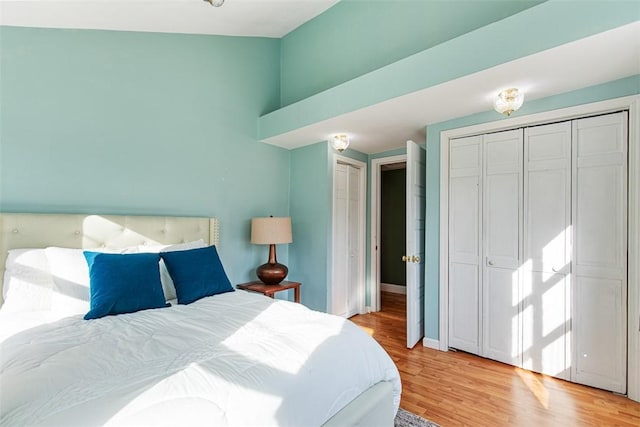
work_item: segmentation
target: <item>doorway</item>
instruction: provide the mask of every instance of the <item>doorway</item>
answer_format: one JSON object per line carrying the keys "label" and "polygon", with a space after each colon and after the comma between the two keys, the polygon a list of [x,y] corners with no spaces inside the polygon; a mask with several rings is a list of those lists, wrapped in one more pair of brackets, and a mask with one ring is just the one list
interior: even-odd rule
{"label": "doorway", "polygon": [[424,335],[425,269],[425,237],[426,152],[424,147],[417,144],[413,141],[406,140],[407,154],[372,160],[373,172],[371,182],[371,222],[372,226],[371,233],[372,238],[371,257],[371,307],[372,311],[379,311],[381,307],[381,221],[381,178],[383,165],[387,165],[405,162],[406,166],[406,197],[405,202],[406,216],[405,233],[406,239],[405,252],[400,259],[405,263],[406,273],[406,329],[407,347],[412,349]]}
{"label": "doorway", "polygon": [[396,294],[406,295],[406,266],[402,258],[406,251],[406,162],[381,165],[380,196],[380,277],[381,299],[381,311],[390,306],[390,299],[398,299]]}
{"label": "doorway", "polygon": [[406,272],[405,263],[401,258],[405,254],[406,238],[406,155],[399,155],[372,160],[371,235],[371,268],[372,286],[370,311],[382,311],[387,307],[394,306],[388,301],[382,301],[385,296],[393,301],[406,298]]}

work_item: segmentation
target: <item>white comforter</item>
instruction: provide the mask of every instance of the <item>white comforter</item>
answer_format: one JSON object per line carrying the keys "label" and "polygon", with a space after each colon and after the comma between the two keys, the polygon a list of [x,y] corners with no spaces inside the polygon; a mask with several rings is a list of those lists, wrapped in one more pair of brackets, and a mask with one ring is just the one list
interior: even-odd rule
{"label": "white comforter", "polygon": [[43,324],[44,316],[36,314],[0,314],[0,425],[168,425],[265,426],[270,425],[319,426],[366,389],[381,381],[393,382],[396,409],[400,398],[400,382],[397,369],[383,349],[363,331],[348,320],[312,311],[299,304],[272,300],[261,295],[238,291],[202,299],[192,304],[86,321],[78,315]]}

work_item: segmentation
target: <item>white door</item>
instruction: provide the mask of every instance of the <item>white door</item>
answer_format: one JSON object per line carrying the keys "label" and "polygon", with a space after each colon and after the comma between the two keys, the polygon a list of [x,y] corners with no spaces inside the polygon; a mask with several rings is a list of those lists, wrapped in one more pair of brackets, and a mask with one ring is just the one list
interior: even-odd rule
{"label": "white door", "polygon": [[480,297],[481,293],[481,244],[482,192],[482,136],[455,139],[450,142],[449,171],[450,180],[449,185],[449,347],[480,355],[481,339]]}
{"label": "white door", "polygon": [[520,335],[520,254],[522,214],[522,163],[523,129],[516,130],[484,135],[484,172],[483,176],[484,188],[483,207],[484,263],[482,307],[483,319],[482,325],[483,329],[482,356],[520,367],[522,362]]}
{"label": "white door", "polygon": [[359,211],[360,207],[360,170],[352,166],[348,166],[348,188],[347,205],[348,227],[347,233],[348,237],[347,260],[348,279],[346,283],[346,317],[351,317],[359,312],[359,296],[360,254],[359,230],[360,226],[359,221],[360,215]]}
{"label": "white door", "polygon": [[361,297],[360,293],[361,271],[361,235],[360,231],[361,207],[361,170],[351,165],[338,163],[335,166],[334,182],[333,229],[333,261],[332,280],[331,313],[348,318],[360,312]]}
{"label": "white door", "polygon": [[424,336],[424,285],[425,277],[424,264],[425,209],[426,153],[425,149],[412,141],[407,141],[406,201],[407,205],[406,214],[406,251],[407,261],[406,265],[407,287],[407,347],[411,348]]}
{"label": "white door", "polygon": [[331,311],[334,314],[347,317],[348,309],[348,298],[347,285],[349,278],[349,243],[348,192],[349,166],[344,164],[338,163],[335,167],[334,181],[333,244],[332,303]]}
{"label": "white door", "polygon": [[526,128],[524,139],[524,251],[522,298],[522,328],[523,368],[568,380],[570,379],[570,309],[569,286],[571,251],[571,121],[554,124]]}
{"label": "white door", "polygon": [[572,381],[621,393],[626,392],[627,227],[627,112],[577,120],[573,122],[573,191],[572,196],[574,239],[573,330],[573,349]]}

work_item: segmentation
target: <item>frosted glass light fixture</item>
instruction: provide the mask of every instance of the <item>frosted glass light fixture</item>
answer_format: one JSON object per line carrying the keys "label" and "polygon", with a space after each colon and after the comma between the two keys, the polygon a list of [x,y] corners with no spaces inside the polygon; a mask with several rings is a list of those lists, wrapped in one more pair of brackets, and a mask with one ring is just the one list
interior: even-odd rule
{"label": "frosted glass light fixture", "polygon": [[215,7],[219,7],[223,5],[225,0],[204,0],[204,1],[209,3],[213,6]]}
{"label": "frosted glass light fixture", "polygon": [[510,88],[502,91],[497,95],[494,101],[494,109],[498,112],[510,116],[513,112],[517,110],[522,106],[524,99],[524,94],[516,88]]}
{"label": "frosted glass light fixture", "polygon": [[343,152],[349,145],[350,141],[349,142],[349,137],[345,134],[338,134],[333,136],[331,140],[331,144],[333,148],[339,152]]}

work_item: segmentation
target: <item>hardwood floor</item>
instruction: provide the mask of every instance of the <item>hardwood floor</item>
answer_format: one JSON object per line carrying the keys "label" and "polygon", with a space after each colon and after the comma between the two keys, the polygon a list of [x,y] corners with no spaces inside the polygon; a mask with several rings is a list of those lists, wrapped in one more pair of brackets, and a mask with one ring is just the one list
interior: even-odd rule
{"label": "hardwood floor", "polygon": [[474,426],[640,426],[640,404],[616,394],[559,380],[461,352],[442,352],[426,348],[420,343],[412,349],[406,349],[405,295],[382,293],[382,312],[353,316],[351,320],[369,332],[386,350],[397,365],[401,375],[403,388],[401,407],[431,420],[444,427],[464,425]]}

